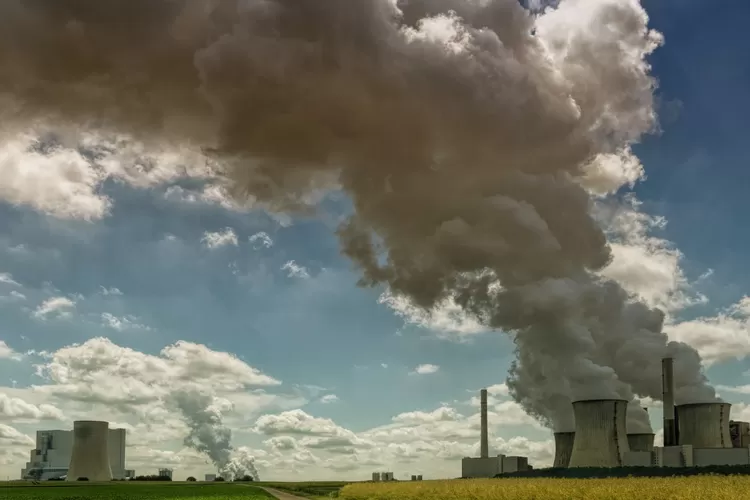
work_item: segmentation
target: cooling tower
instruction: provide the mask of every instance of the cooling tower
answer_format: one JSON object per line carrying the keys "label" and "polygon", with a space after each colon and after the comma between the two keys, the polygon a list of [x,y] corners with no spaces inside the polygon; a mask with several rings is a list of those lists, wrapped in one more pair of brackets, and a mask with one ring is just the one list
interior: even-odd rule
{"label": "cooling tower", "polygon": [[627,438],[629,446],[630,451],[644,451],[649,452],[653,451],[654,445],[654,433],[633,433],[631,434],[627,434]]}
{"label": "cooling tower", "polygon": [[553,465],[553,467],[559,467],[568,468],[574,444],[575,432],[558,432],[554,433],[555,447],[555,455]]}
{"label": "cooling tower", "polygon": [[729,427],[730,403],[697,403],[681,405],[676,407],[680,445],[691,445],[695,448],[732,448],[732,442]]}
{"label": "cooling tower", "polygon": [[488,458],[489,454],[488,439],[488,429],[487,406],[487,389],[482,389],[480,393],[480,411],[481,425],[480,448],[480,458]]}
{"label": "cooling tower", "polygon": [[605,399],[607,400],[586,400],[573,402],[573,407],[575,419],[575,435],[573,449],[570,459],[569,467],[613,467],[622,466],[624,456],[629,450],[626,429],[626,413],[628,404],[626,400]]}
{"label": "cooling tower", "polygon": [[673,374],[673,358],[662,358],[662,377],[663,399],[663,416],[664,446],[674,446],[678,445],[677,433],[678,431],[675,419],[674,394],[675,392]]}
{"label": "cooling tower", "polygon": [[112,480],[108,449],[108,422],[94,421],[74,421],[73,442],[70,464],[67,475],[67,481],[76,481],[80,478],[85,477],[90,481],[108,481]]}

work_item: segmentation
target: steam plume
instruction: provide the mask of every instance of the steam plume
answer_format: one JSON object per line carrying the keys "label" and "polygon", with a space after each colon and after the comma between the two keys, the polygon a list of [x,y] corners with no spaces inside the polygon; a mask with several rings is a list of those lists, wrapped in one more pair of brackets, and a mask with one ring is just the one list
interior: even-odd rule
{"label": "steam plume", "polygon": [[221,402],[210,396],[196,392],[181,391],[173,395],[175,404],[180,410],[190,430],[189,434],[184,441],[185,445],[206,455],[216,467],[220,475],[230,481],[237,477],[249,475],[255,480],[259,479],[254,463],[254,457],[245,451],[236,454],[231,445],[231,430],[223,424]]}
{"label": "steam plume", "polygon": [[0,5],[0,93],[8,103],[2,122],[8,134],[47,124],[66,124],[128,134],[140,140],[196,145],[219,162],[237,197],[251,195],[266,206],[284,210],[305,208],[306,195],[326,184],[346,190],[356,210],[339,231],[343,252],[362,270],[362,285],[382,284],[427,309],[449,296],[488,325],[514,334],[518,355],[508,381],[513,395],[530,413],[559,430],[572,430],[571,399],[647,396],[660,397],[660,358],[674,356],[677,397],[683,401],[715,400],[694,348],[669,341],[662,331],[663,313],[633,300],[620,286],[597,275],[611,258],[605,235],[591,214],[592,194],[613,191],[594,173],[603,161],[634,162],[630,146],[657,125],[652,101],[655,87],[646,58],[663,40],[647,27],[648,18],[638,0],[565,0],[535,16],[514,0],[50,0],[8,0]]}

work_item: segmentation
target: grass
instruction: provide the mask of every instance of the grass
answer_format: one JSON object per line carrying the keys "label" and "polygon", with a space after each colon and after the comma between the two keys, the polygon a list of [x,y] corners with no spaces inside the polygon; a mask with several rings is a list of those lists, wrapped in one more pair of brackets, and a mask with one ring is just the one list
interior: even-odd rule
{"label": "grass", "polygon": [[0,485],[0,499],[5,500],[147,500],[180,500],[184,499],[201,500],[265,500],[273,497],[265,492],[245,485],[213,483],[136,483],[132,482],[114,484],[110,483],[102,484],[93,483],[87,484],[46,482],[38,485],[30,485],[30,483],[7,483]]}
{"label": "grass", "polygon": [[707,500],[750,500],[750,476],[695,476],[693,477],[654,478],[572,479],[515,479],[469,480],[375,483],[361,483],[345,486],[338,497],[344,500],[502,500],[631,500],[671,500],[684,499]]}

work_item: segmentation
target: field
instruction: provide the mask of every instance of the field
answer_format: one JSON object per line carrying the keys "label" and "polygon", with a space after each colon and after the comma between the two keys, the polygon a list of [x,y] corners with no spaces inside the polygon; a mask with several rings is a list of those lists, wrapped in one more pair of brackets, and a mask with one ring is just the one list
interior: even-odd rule
{"label": "field", "polygon": [[174,483],[153,484],[149,483],[89,484],[83,485],[67,483],[45,483],[38,485],[6,483],[0,486],[0,499],[5,500],[164,500],[179,500],[183,499],[198,500],[266,500],[273,497],[261,490],[243,485],[210,483],[206,484]]}
{"label": "field", "polygon": [[326,481],[328,482],[264,482],[254,483],[260,486],[265,486],[279,490],[288,492],[292,494],[309,498],[328,498],[337,494],[341,488],[350,483],[346,482]]}
{"label": "field", "polygon": [[632,500],[675,500],[679,499],[712,500],[750,500],[750,478],[746,476],[696,476],[681,478],[628,478],[606,479],[509,479],[437,481],[378,483],[362,483],[345,486],[338,497],[345,500],[519,500]]}

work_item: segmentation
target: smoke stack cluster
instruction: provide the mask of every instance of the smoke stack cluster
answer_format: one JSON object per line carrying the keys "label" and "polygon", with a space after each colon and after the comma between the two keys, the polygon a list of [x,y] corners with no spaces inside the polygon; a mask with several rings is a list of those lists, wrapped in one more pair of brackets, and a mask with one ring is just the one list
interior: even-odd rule
{"label": "smoke stack cluster", "polygon": [[352,203],[353,213],[337,230],[342,250],[360,269],[362,286],[381,285],[425,310],[451,299],[490,328],[513,332],[518,354],[507,381],[511,394],[527,412],[557,430],[573,430],[572,400],[660,398],[658,374],[662,357],[674,357],[676,390],[689,402],[716,400],[694,348],[670,341],[662,331],[664,313],[634,299],[618,284],[600,275],[612,258],[605,233],[592,214],[595,198],[638,180],[642,170],[630,147],[657,126],[648,56],[662,43],[661,35],[648,28],[648,16],[638,0],[563,0],[540,13],[532,13],[515,0],[326,0],[207,1],[199,0],[0,1],[0,137],[56,130],[72,142],[81,134],[92,163],[108,152],[95,141],[113,135],[157,147],[198,148],[210,161],[222,187],[241,201],[286,212],[310,210],[320,191],[341,189]]}

